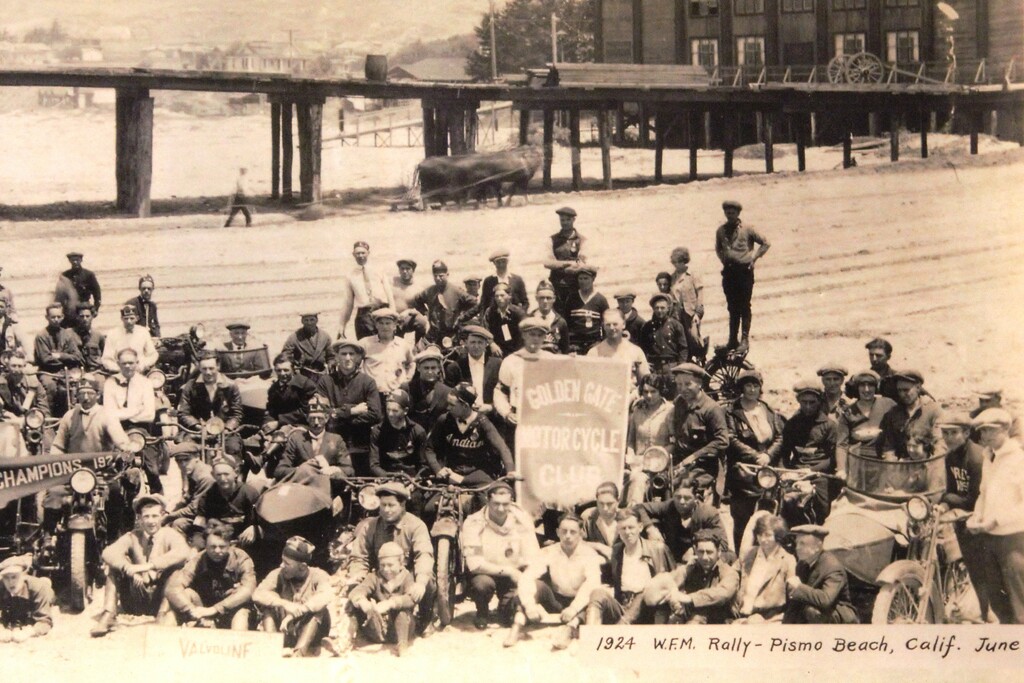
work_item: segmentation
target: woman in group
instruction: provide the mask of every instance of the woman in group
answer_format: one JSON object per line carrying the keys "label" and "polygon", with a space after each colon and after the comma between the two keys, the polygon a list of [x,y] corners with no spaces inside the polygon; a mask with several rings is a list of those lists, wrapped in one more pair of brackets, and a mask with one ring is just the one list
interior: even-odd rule
{"label": "woman in group", "polygon": [[786,610],[787,596],[787,579],[796,574],[796,559],[781,545],[789,533],[783,518],[772,515],[764,515],[757,518],[754,523],[753,536],[755,544],[739,559],[740,583],[736,598],[735,611],[737,618],[733,623],[755,623],[774,622],[781,623]]}
{"label": "woman in group", "polygon": [[660,383],[661,377],[653,373],[643,377],[639,384],[640,398],[630,415],[627,433],[627,448],[626,463],[628,467],[627,484],[625,492],[625,505],[631,506],[643,503],[648,484],[648,475],[642,470],[644,452],[649,448],[655,446],[663,448],[671,452],[670,439],[672,435],[672,426],[673,404],[664,398]]}
{"label": "woman in group", "polygon": [[730,444],[726,452],[727,466],[725,488],[729,496],[730,513],[733,520],[734,547],[739,551],[746,526],[754,512],[761,492],[756,481],[756,475],[742,469],[741,464],[757,466],[769,465],[769,453],[781,443],[784,422],[780,415],[762,400],[763,378],[760,372],[753,370],[744,370],[738,375],[736,383],[741,395],[725,411],[730,433]]}
{"label": "woman in group", "polygon": [[874,455],[876,442],[880,433],[880,424],[884,415],[897,404],[892,400],[877,394],[880,383],[880,375],[869,369],[856,373],[848,383],[848,393],[852,393],[856,400],[839,413],[838,420],[836,457],[838,472],[845,472],[848,453],[855,448],[858,453]]}

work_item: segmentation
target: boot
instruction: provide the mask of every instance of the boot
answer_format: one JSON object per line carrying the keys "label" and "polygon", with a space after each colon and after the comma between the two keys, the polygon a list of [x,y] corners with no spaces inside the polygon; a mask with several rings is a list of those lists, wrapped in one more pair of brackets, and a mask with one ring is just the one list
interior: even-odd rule
{"label": "boot", "polygon": [[740,324],[740,316],[732,313],[730,313],[729,322],[729,338],[727,346],[727,350],[734,350],[738,345],[738,336]]}
{"label": "boot", "polygon": [[397,643],[396,652],[396,656],[402,657],[409,647],[411,636],[413,629],[413,623],[411,615],[408,611],[399,611],[394,617],[394,627]]}
{"label": "boot", "polygon": [[519,640],[526,622],[525,616],[521,612],[517,612],[513,620],[513,623],[508,635],[502,645],[507,648],[515,645]]}
{"label": "boot", "polygon": [[597,626],[602,625],[602,611],[600,605],[595,603],[590,603],[587,608],[585,615],[585,624],[589,626]]}
{"label": "boot", "polygon": [[737,354],[746,354],[749,350],[749,337],[751,325],[751,317],[749,313],[742,315],[741,322],[742,338],[736,349]]}
{"label": "boot", "polygon": [[100,615],[96,623],[90,630],[91,637],[102,637],[106,635],[113,629],[116,622],[116,614],[109,611],[103,611]]}

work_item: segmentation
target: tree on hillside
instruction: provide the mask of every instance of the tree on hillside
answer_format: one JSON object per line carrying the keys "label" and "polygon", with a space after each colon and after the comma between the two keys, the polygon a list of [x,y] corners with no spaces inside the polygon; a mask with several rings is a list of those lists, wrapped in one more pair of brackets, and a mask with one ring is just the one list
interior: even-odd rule
{"label": "tree on hillside", "polygon": [[24,37],[23,42],[28,43],[42,43],[52,45],[63,41],[67,39],[68,35],[61,26],[58,20],[54,19],[49,28],[36,28],[27,32]]}
{"label": "tree on hillside", "polygon": [[[595,54],[594,35],[597,7],[597,0],[510,0],[503,9],[495,13],[494,24],[498,74],[517,73],[528,67],[539,67],[551,61],[551,46],[550,27],[552,13],[558,17],[558,60],[577,63],[592,62]],[[475,31],[479,48],[468,57],[467,71],[476,79],[486,80],[491,78],[490,31],[491,13],[485,13]]]}
{"label": "tree on hillside", "polygon": [[403,47],[396,52],[389,56],[389,62],[394,65],[401,65],[412,64],[428,58],[465,58],[475,50],[477,46],[476,37],[472,34],[465,34],[426,42],[418,40],[411,44]]}

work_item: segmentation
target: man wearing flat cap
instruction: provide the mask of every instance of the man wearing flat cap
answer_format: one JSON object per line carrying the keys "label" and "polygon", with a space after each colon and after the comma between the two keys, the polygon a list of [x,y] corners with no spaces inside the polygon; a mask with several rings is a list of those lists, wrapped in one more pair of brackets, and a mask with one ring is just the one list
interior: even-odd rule
{"label": "man wearing flat cap", "polygon": [[[837,471],[836,450],[838,439],[838,430],[836,421],[826,414],[823,407],[823,390],[819,382],[809,379],[798,382],[793,388],[800,408],[787,422],[783,428],[781,442],[768,452],[771,465],[791,469],[806,469],[832,475]],[[831,498],[827,479],[819,478],[810,481],[815,490],[810,502],[818,520],[825,520],[830,512]]]}
{"label": "man wearing flat cap", "polygon": [[[1004,393],[1002,387],[995,385],[987,385],[972,392],[978,397],[978,406],[971,410],[969,414],[971,418],[977,417],[982,412],[990,408],[1000,408],[1006,410],[1002,401]],[[1014,414],[1013,411],[1009,411],[1013,419],[1010,431],[1010,437],[1020,442],[1024,445],[1024,431],[1021,426],[1021,421],[1018,415]]]}
{"label": "man wearing flat cap", "polygon": [[355,311],[355,340],[374,334],[375,330],[371,314],[375,310],[386,307],[395,309],[395,302],[389,279],[368,264],[370,248],[366,241],[356,241],[352,252],[356,265],[349,274],[342,288],[341,312],[339,337],[344,338],[347,333],[348,323]]}
{"label": "man wearing flat cap", "polygon": [[569,295],[565,305],[568,328],[570,352],[583,354],[603,339],[602,316],[609,309],[609,305],[603,294],[595,291],[594,284],[598,272],[596,267],[582,264],[572,269],[576,276],[577,286]]}
{"label": "man wearing flat cap", "polygon": [[834,419],[838,419],[839,415],[848,407],[849,403],[844,394],[844,382],[848,373],[844,366],[835,362],[829,362],[819,368],[817,374],[821,379],[823,394],[823,410]]}
{"label": "man wearing flat cap", "polygon": [[484,325],[490,332],[497,347],[503,356],[508,356],[523,346],[519,328],[519,322],[527,317],[526,311],[521,307],[513,303],[508,285],[502,283],[498,283],[492,288],[490,306],[484,310],[483,317]]}
{"label": "man wearing flat cap", "polygon": [[[717,229],[715,240],[715,251],[722,264],[722,284],[729,312],[729,333],[728,348],[747,351],[751,324],[751,301],[754,282],[754,269],[756,262],[770,249],[771,243],[759,231],[741,222],[740,217],[742,207],[738,201],[728,200],[721,204],[727,221]],[[742,338],[738,337],[742,330]]]}
{"label": "man wearing flat cap", "polygon": [[[688,467],[693,474],[705,473],[716,479],[730,441],[725,410],[703,391],[703,383],[708,375],[700,366],[692,363],[683,363],[672,367],[677,393],[674,403],[672,426],[675,442],[675,452],[678,463],[674,475],[677,479]],[[717,490],[714,497],[717,502]]]}
{"label": "man wearing flat cap", "polygon": [[390,308],[381,308],[373,311],[372,315],[377,334],[362,339],[361,343],[365,351],[362,368],[376,383],[381,394],[385,396],[398,388],[410,378],[414,369],[414,362],[411,342],[397,335],[399,317],[396,311]]}
{"label": "man wearing flat cap", "polygon": [[293,536],[286,541],[282,554],[280,566],[269,573],[258,586],[253,594],[253,600],[260,610],[264,631],[272,633],[284,632],[285,655],[303,657],[319,655],[321,641],[330,633],[331,621],[328,607],[334,598],[334,591],[330,583],[330,577],[324,570],[309,566],[315,549],[314,545],[303,537]]}
{"label": "man wearing flat cap", "polygon": [[355,475],[352,460],[343,437],[325,430],[328,418],[329,405],[315,397],[310,402],[307,412],[307,428],[293,430],[288,437],[280,460],[268,475],[279,481],[286,479],[304,483],[308,483],[319,475],[327,476],[331,481],[339,481]]}
{"label": "man wearing flat cap", "polygon": [[371,429],[370,454],[370,467],[372,476],[385,477],[391,474],[401,473],[416,477],[426,464],[424,455],[427,439],[427,434],[423,427],[408,418],[410,398],[407,392],[401,389],[396,389],[385,399],[385,419]]}
{"label": "man wearing flat cap", "polygon": [[413,307],[426,316],[429,323],[427,338],[432,344],[443,344],[444,338],[455,339],[458,331],[457,322],[462,314],[473,309],[478,304],[461,286],[450,282],[448,265],[439,260],[432,263],[433,284],[418,294],[413,301]]}
{"label": "man wearing flat cap", "polygon": [[576,280],[570,268],[586,260],[581,251],[584,239],[574,226],[577,212],[570,207],[562,207],[555,212],[559,215],[560,229],[558,233],[551,235],[553,260],[544,263],[550,271],[549,280],[554,289],[556,296],[555,310],[564,317],[568,317],[566,306],[569,296],[576,287]]}
{"label": "man wearing flat cap", "polygon": [[[972,419],[968,413],[963,411],[948,411],[943,413],[938,425],[947,449],[945,458],[946,480],[946,491],[940,500],[940,511],[951,509],[972,512],[975,508],[980,489],[985,454],[983,448],[971,440]],[[983,548],[979,536],[966,530],[966,519],[953,525],[960,548],[963,560],[973,585],[977,586],[987,579]],[[988,597],[984,591],[976,590],[979,603],[981,623],[987,621],[989,610]]]}
{"label": "man wearing flat cap", "polygon": [[681,322],[671,315],[672,302],[668,295],[660,293],[654,295],[649,301],[652,311],[652,318],[641,328],[640,337],[636,341],[647,357],[653,372],[663,377],[663,385],[671,390],[665,394],[668,399],[674,397],[674,382],[671,377],[672,368],[681,363],[687,362],[692,355],[687,339],[687,334]]}
{"label": "man wearing flat cap", "polygon": [[829,531],[822,526],[809,524],[793,527],[792,532],[796,538],[796,555],[798,560],[795,574],[787,579],[788,601],[783,623],[790,624],[855,624],[859,621],[850,597],[847,573],[841,562],[831,552],[823,550],[823,542]]}
{"label": "man wearing flat cap", "polygon": [[104,368],[110,372],[118,372],[117,355],[123,349],[130,348],[137,352],[138,358],[138,370],[144,373],[156,365],[159,355],[148,330],[137,324],[138,319],[134,306],[126,305],[121,308],[121,325],[107,332],[105,339],[102,361]]}
{"label": "man wearing flat cap", "polygon": [[148,274],[139,278],[138,283],[139,295],[125,302],[125,305],[129,305],[135,308],[137,317],[140,324],[147,329],[156,344],[160,338],[161,329],[158,317],[158,311],[157,304],[151,300],[155,287],[154,279]]}
{"label": "man wearing flat cap", "polygon": [[[494,338],[489,330],[480,326],[471,325],[463,328],[465,352],[458,354],[454,361],[449,362],[445,368],[445,381],[450,387],[466,381],[473,385],[480,399],[477,409],[484,414],[490,414],[493,409],[494,391],[498,384],[502,360],[493,356],[490,352],[490,345]],[[517,322],[516,333],[521,338]]]}
{"label": "man wearing flat cap", "polygon": [[556,293],[554,287],[548,281],[543,281],[538,284],[535,294],[537,308],[530,312],[529,317],[533,317],[547,325],[547,329],[542,347],[546,351],[556,354],[569,354],[568,326],[564,317],[554,310],[556,303]]}
{"label": "man wearing flat cap", "polygon": [[981,570],[978,580],[971,576],[981,603],[987,602],[1002,624],[1024,624],[1024,507],[1021,503],[1024,498],[1024,451],[1018,441],[1008,435],[1013,421],[1012,415],[1002,408],[987,408],[973,419],[972,426],[979,434],[984,453],[979,494],[972,515],[967,521],[967,530],[978,535],[981,554],[976,568]]}
{"label": "man wearing flat cap", "polygon": [[302,374],[295,372],[295,363],[291,356],[281,353],[273,360],[274,380],[267,389],[267,403],[262,428],[263,433],[269,433],[281,427],[292,425],[300,425],[305,423],[305,411],[316,390],[314,383]]}
{"label": "man wearing flat cap", "polygon": [[356,528],[349,574],[352,581],[360,581],[379,568],[380,550],[388,542],[397,543],[405,553],[405,568],[413,573],[414,583],[408,594],[419,607],[417,618],[417,632],[422,634],[433,620],[436,585],[434,577],[434,552],[428,528],[421,519],[405,510],[411,493],[401,482],[389,482],[378,487],[377,494],[380,502],[379,515],[362,520]]}
{"label": "man wearing flat cap", "polygon": [[[199,430],[204,423],[215,417],[224,421],[226,431],[237,430],[241,423],[243,412],[240,390],[235,382],[221,373],[216,353],[207,349],[200,354],[199,363],[199,376],[186,382],[181,390],[178,403],[178,420],[181,425],[193,431]],[[227,454],[237,458],[242,454],[242,442],[238,434],[224,434],[224,449]],[[183,431],[179,433],[178,441],[199,440],[200,436],[192,436]]]}
{"label": "man wearing flat cap", "polygon": [[[437,423],[429,434],[424,457],[436,476],[446,478],[454,484],[469,487],[477,487],[487,484],[504,475],[512,476],[514,472],[513,457],[507,445],[491,421],[473,408],[479,398],[472,385],[467,383],[459,383],[448,396],[448,411]],[[478,494],[478,499],[484,499],[483,494]]]}
{"label": "man wearing flat cap", "polygon": [[327,399],[331,408],[326,430],[343,438],[357,476],[369,476],[369,457],[370,429],[383,418],[380,394],[376,382],[361,367],[365,349],[361,344],[343,339],[334,344],[334,360],[330,372],[320,376],[316,383],[316,393]]}
{"label": "man wearing flat cap", "polygon": [[482,282],[480,305],[482,310],[487,310],[491,303],[495,285],[502,284],[507,285],[510,298],[512,304],[525,310],[529,308],[529,302],[525,282],[522,277],[509,271],[508,266],[510,258],[510,251],[506,248],[499,248],[490,254],[489,259],[494,265],[497,274],[487,276]]}
{"label": "man wearing flat cap", "polygon": [[631,288],[621,288],[614,293],[613,297],[616,302],[617,310],[621,313],[624,323],[624,328],[628,335],[628,339],[639,346],[640,332],[643,326],[647,321],[639,315],[634,306],[636,298],[635,291]]}
{"label": "man wearing flat cap", "polygon": [[187,561],[191,552],[183,534],[169,526],[162,526],[167,506],[163,497],[158,494],[139,495],[132,504],[139,525],[135,530],[125,534],[103,551],[102,558],[108,569],[103,609],[96,624],[90,632],[93,637],[105,636],[114,626],[119,607],[126,613],[162,617],[157,612],[163,601],[165,584],[170,575]]}
{"label": "man wearing flat cap", "polygon": [[443,369],[443,355],[438,347],[430,345],[415,356],[416,371],[412,379],[402,385],[401,389],[406,392],[409,398],[409,419],[418,424],[429,434],[434,425],[448,409],[448,395],[452,389],[442,381]]}
{"label": "man wearing flat cap", "polygon": [[[252,544],[256,536],[255,505],[260,492],[248,483],[241,481],[236,464],[227,458],[218,458],[208,465],[213,484],[203,488],[184,506],[167,515],[165,522],[179,519],[187,522],[176,527],[185,532],[189,525],[206,528],[210,520],[216,520],[229,527],[232,533],[231,540],[244,547]],[[208,466],[201,461],[196,461],[204,468]]]}
{"label": "man wearing flat cap", "polygon": [[937,401],[923,392],[924,377],[917,370],[905,370],[896,373],[897,405],[887,412],[880,423],[881,432],[876,447],[878,456],[887,460],[924,460],[944,453],[945,447],[938,424],[942,411]]}
{"label": "man wearing flat cap", "polygon": [[282,349],[281,353],[293,359],[296,370],[301,372],[306,369],[323,372],[334,358],[334,353],[330,336],[318,327],[319,313],[307,312],[300,315],[301,327],[288,337]]}
{"label": "man wearing flat cap", "polygon": [[525,363],[554,355],[542,348],[548,330],[546,322],[537,318],[527,318],[520,322],[520,330],[523,340],[523,347],[511,355],[503,359],[499,372],[499,383],[494,395],[494,405],[496,413],[505,421],[505,440],[514,453],[514,436],[520,409],[522,380]]}
{"label": "man wearing flat cap", "polygon": [[44,636],[52,630],[54,594],[50,579],[32,576],[28,572],[32,563],[32,556],[30,555],[12,556],[0,563],[0,643],[15,642],[23,642],[34,637]]}
{"label": "man wearing flat cap", "polygon": [[58,281],[55,299],[63,304],[65,315],[63,325],[67,327],[73,327],[77,321],[77,303],[91,303],[94,313],[98,314],[101,304],[101,288],[94,272],[82,267],[84,255],[78,251],[71,251],[66,255],[71,267],[67,270],[63,271]]}

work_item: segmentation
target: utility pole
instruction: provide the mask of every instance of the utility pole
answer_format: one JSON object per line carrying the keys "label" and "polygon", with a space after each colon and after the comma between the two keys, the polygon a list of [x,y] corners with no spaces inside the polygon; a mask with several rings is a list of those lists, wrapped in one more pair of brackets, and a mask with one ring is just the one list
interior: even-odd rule
{"label": "utility pole", "polygon": [[489,19],[490,45],[491,75],[492,81],[496,81],[498,76],[497,71],[496,45],[495,28],[495,5],[494,0],[490,0],[490,21]]}
{"label": "utility pole", "polygon": [[557,62],[557,27],[558,19],[556,13],[551,13],[551,34],[552,56],[552,66]]}

